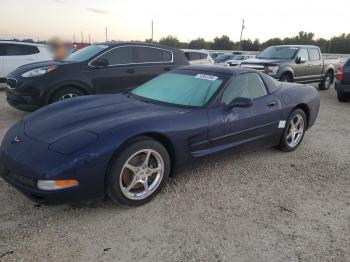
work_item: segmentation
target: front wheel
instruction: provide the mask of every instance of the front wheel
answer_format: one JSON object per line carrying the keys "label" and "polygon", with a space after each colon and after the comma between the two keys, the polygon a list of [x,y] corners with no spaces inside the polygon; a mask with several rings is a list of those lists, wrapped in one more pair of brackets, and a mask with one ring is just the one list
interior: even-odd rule
{"label": "front wheel", "polygon": [[168,152],[162,144],[150,138],[141,138],[130,143],[118,154],[112,159],[110,171],[107,175],[106,184],[106,192],[110,199],[115,203],[127,207],[140,206],[150,201],[154,196],[158,194],[168,179],[170,171],[170,160]]}
{"label": "front wheel", "polygon": [[285,73],[282,77],[281,75],[280,81],[283,82],[292,82],[292,79],[290,75],[286,74]]}
{"label": "front wheel", "polygon": [[282,150],[288,152],[294,151],[300,144],[301,143],[305,133],[307,123],[306,116],[303,110],[299,109],[295,109],[290,115],[287,121],[286,122],[286,126],[282,135],[280,143],[278,147]]}
{"label": "front wheel", "polygon": [[63,88],[54,93],[55,94],[51,97],[49,102],[51,103],[68,99],[75,97],[84,95],[84,93],[78,89],[73,87],[66,87],[64,88]]}

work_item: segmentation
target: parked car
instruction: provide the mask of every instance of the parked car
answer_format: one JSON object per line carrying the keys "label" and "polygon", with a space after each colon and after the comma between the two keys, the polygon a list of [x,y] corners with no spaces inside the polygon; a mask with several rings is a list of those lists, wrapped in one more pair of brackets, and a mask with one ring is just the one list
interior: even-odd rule
{"label": "parked car", "polygon": [[52,60],[53,56],[49,50],[46,45],[33,43],[10,41],[0,41],[0,83],[5,83],[7,74],[14,70],[18,67],[26,64],[43,61]]}
{"label": "parked car", "polygon": [[139,206],[149,201],[159,192],[166,182],[168,177],[194,160],[230,148],[239,150],[267,146],[277,146],[284,151],[293,151],[300,145],[306,132],[315,122],[318,114],[320,101],[319,94],[312,86],[278,82],[267,75],[248,68],[207,66],[188,66],[179,68],[159,76],[128,93],[113,95],[84,96],[53,104],[29,115],[9,129],[2,142],[0,150],[1,176],[8,182],[34,200],[43,202],[66,203],[108,196],[116,203],[126,206]]}
{"label": "parked car", "polygon": [[338,75],[335,84],[335,88],[337,92],[337,96],[339,101],[341,102],[345,102],[350,101],[350,59],[343,64],[345,65],[339,65]]}
{"label": "parked car", "polygon": [[213,60],[208,52],[204,50],[191,50],[183,49],[185,55],[191,65],[193,65],[214,64],[214,60]]}
{"label": "parked car", "polygon": [[338,73],[338,66],[341,61],[337,58],[324,59],[319,48],[317,46],[307,45],[282,45],[280,46],[272,46],[265,49],[254,59],[250,59],[242,62],[241,66],[252,68],[265,72],[271,76],[282,81],[288,82],[309,83],[320,83],[319,88],[323,90],[329,89]]}
{"label": "parked car", "polygon": [[227,60],[225,64],[227,66],[236,66],[241,65],[242,62],[248,59],[251,59],[255,57],[255,55],[235,55],[231,60]]}
{"label": "parked car", "polygon": [[224,65],[226,61],[233,59],[236,56],[233,54],[224,54],[222,55],[221,55],[217,57],[214,59],[214,63],[217,65]]}
{"label": "parked car", "polygon": [[7,100],[9,104],[18,109],[26,111],[33,111],[50,103],[69,98],[83,95],[113,93],[119,93],[129,91],[136,87],[161,74],[177,67],[189,64],[182,51],[165,46],[142,43],[128,42],[114,42],[110,43],[94,44],[72,53],[69,57],[62,61],[53,61],[31,64],[20,67],[8,75],[7,82]]}
{"label": "parked car", "polygon": [[209,53],[210,55],[213,60],[217,57],[226,53],[223,52],[211,52]]}

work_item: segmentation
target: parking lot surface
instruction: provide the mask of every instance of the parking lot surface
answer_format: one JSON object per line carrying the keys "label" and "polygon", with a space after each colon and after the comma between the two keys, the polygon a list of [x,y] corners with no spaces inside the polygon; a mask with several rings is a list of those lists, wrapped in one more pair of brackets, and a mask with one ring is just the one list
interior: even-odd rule
{"label": "parking lot surface", "polygon": [[[268,149],[237,155],[228,152],[203,159],[171,180],[159,195],[147,205],[132,209],[126,209],[115,206],[109,200],[101,200],[83,204],[78,207],[37,205],[0,179],[0,261],[178,261],[349,261],[350,251],[350,103],[338,103],[334,88],[328,91],[320,91],[321,99],[320,113],[316,125],[308,131],[301,146],[293,153],[283,153],[275,149]],[[0,90],[0,139],[8,128],[26,114],[7,106],[4,92]]]}

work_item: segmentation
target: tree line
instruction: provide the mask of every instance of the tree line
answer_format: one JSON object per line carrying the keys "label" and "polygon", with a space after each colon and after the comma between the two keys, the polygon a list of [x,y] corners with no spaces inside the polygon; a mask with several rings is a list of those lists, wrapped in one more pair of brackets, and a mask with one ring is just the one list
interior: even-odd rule
{"label": "tree line", "polygon": [[[261,43],[258,38],[254,40],[248,39],[236,42],[232,41],[228,36],[224,35],[220,37],[216,37],[211,41],[207,41],[203,38],[199,38],[192,40],[188,43],[179,41],[177,37],[169,35],[160,39],[157,43],[177,48],[221,50],[232,50],[255,51],[260,51],[269,46],[276,45],[292,44],[315,45],[319,47],[323,53],[333,53],[350,54],[350,34],[342,34],[339,36],[335,36],[328,40],[323,38],[319,38],[315,39],[315,33],[300,31],[296,36],[283,38],[273,38]],[[147,39],[146,42],[152,42],[151,39]]]}

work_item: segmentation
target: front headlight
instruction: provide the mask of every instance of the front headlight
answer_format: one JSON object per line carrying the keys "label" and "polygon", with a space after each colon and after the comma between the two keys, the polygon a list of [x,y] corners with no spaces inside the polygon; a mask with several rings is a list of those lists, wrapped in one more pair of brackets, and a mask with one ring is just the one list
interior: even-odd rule
{"label": "front headlight", "polygon": [[267,70],[268,75],[276,75],[279,69],[279,66],[269,66],[268,65]]}
{"label": "front headlight", "polygon": [[52,71],[56,69],[58,67],[56,66],[47,66],[49,67],[44,67],[31,70],[26,72],[22,74],[22,77],[35,77],[43,75]]}

